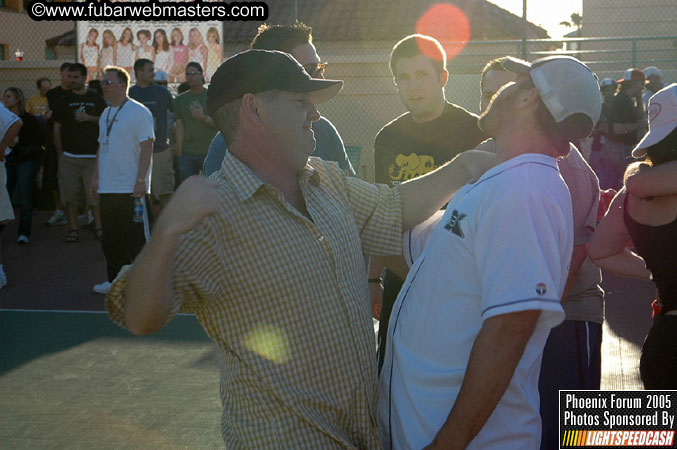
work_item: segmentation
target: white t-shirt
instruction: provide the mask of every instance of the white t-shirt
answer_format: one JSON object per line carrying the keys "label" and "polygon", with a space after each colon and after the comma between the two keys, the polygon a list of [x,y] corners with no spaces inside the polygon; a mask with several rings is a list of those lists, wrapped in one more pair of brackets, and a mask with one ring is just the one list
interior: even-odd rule
{"label": "white t-shirt", "polygon": [[[99,193],[132,193],[136,182],[141,148],[139,144],[150,139],[154,139],[154,126],[152,113],[142,104],[130,98],[119,107],[107,107],[103,112],[99,121]],[[147,194],[150,194],[152,165],[152,159],[145,177]],[[110,133],[107,137],[108,127],[110,127]]]}
{"label": "white t-shirt", "polygon": [[429,444],[446,420],[460,390],[473,344],[485,320],[491,317],[526,310],[541,310],[540,318],[504,395],[480,432],[470,444],[469,449],[524,449],[540,447],[540,428],[538,382],[542,352],[550,330],[564,319],[560,298],[567,278],[573,243],[571,200],[554,158],[538,154],[524,154],[503,163],[486,172],[476,183],[464,186],[452,199],[443,215],[438,215],[404,235],[405,259],[414,262],[391,312],[384,365],[381,372],[378,418],[385,448],[421,448]]}
{"label": "white t-shirt", "polygon": [[[12,112],[7,108],[0,101],[0,140],[3,138],[11,126],[20,119],[17,115]],[[9,146],[5,150],[6,155],[10,154],[11,150]],[[8,145],[12,145],[11,141]]]}

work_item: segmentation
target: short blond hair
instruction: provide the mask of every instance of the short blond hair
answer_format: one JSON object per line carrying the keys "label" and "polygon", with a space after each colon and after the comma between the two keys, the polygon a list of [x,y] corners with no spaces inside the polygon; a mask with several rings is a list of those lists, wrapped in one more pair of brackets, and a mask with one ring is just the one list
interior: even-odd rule
{"label": "short blond hair", "polygon": [[130,82],[130,77],[128,72],[124,68],[116,66],[107,66],[103,69],[103,73],[114,72],[117,74],[118,81],[125,85],[126,90],[128,90]]}

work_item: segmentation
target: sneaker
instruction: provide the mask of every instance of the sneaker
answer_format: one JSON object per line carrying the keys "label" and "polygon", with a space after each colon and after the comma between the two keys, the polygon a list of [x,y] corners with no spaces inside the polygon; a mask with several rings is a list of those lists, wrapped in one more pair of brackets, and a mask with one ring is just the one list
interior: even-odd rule
{"label": "sneaker", "polygon": [[28,236],[22,234],[18,237],[17,242],[19,244],[27,244],[29,243],[29,239]]}
{"label": "sneaker", "polygon": [[45,226],[51,226],[64,225],[68,223],[67,218],[66,220],[65,212],[61,210],[57,210],[48,220],[45,224]]}
{"label": "sneaker", "polygon": [[93,291],[100,294],[104,294],[104,295],[108,293],[111,287],[111,283],[107,281],[100,283],[93,286]]}
{"label": "sneaker", "polygon": [[3,272],[0,272],[0,289],[4,288],[8,283],[6,275],[3,270]]}

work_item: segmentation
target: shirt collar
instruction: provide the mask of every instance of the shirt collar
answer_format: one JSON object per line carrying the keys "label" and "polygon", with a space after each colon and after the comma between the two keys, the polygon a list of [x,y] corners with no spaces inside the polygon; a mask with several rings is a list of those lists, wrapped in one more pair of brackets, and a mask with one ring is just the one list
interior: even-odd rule
{"label": "shirt collar", "polygon": [[226,151],[221,169],[224,173],[224,177],[232,186],[240,201],[244,201],[251,197],[264,183],[249,167],[237,158],[228,150]]}
{"label": "shirt collar", "polygon": [[[266,184],[251,168],[237,158],[228,149],[226,151],[221,169],[224,173],[224,178],[230,183],[241,202],[253,196],[260,188]],[[309,182],[314,186],[318,186],[320,182],[320,176],[317,170],[309,164],[306,165],[299,174],[297,178],[302,189],[306,187]]]}
{"label": "shirt collar", "polygon": [[525,153],[512,158],[492,168],[485,173],[485,176],[511,168],[526,163],[538,163],[550,166],[558,170],[557,160],[554,157],[538,153]]}
{"label": "shirt collar", "polygon": [[302,190],[306,187],[309,182],[314,186],[318,186],[320,182],[320,176],[318,171],[309,163],[307,163],[298,176],[299,183]]}

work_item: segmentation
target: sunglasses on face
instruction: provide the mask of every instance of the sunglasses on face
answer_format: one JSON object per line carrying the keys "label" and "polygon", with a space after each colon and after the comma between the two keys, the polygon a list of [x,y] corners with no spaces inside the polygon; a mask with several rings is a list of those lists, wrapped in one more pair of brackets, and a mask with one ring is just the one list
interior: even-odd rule
{"label": "sunglasses on face", "polygon": [[311,77],[316,78],[321,75],[324,75],[328,63],[317,63],[307,64],[303,66],[305,70]]}

